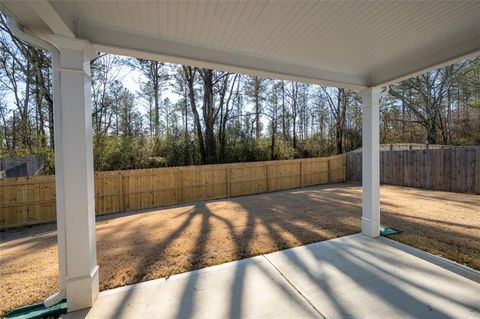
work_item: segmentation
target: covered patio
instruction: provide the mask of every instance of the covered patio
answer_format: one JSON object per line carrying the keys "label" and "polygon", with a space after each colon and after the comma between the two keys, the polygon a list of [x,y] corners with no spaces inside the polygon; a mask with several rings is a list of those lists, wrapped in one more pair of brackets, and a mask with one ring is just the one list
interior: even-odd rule
{"label": "covered patio", "polygon": [[[478,274],[458,266],[439,267],[430,262],[436,258],[419,253],[417,258],[388,240],[379,238],[380,219],[379,144],[379,100],[384,86],[429,70],[480,54],[480,5],[475,1],[435,2],[310,2],[218,1],[112,2],[96,1],[80,2],[3,0],[0,7],[9,17],[10,26],[18,38],[51,52],[54,71],[55,151],[57,216],[60,282],[59,292],[46,301],[51,304],[66,297],[69,312],[93,307],[88,314],[93,317],[240,317],[344,317],[479,317],[479,284],[454,273],[452,268],[474,277]],[[363,176],[361,234],[276,253],[145,284],[99,293],[95,223],[92,146],[90,61],[98,51],[249,74],[354,89],[359,91],[363,100],[362,130]],[[236,276],[240,268],[245,268],[244,276]]]}
{"label": "covered patio", "polygon": [[359,234],[348,236],[259,256],[169,277],[101,292],[94,306],[89,310],[70,313],[64,318],[271,318],[478,318],[480,314],[480,274],[459,265],[383,237],[373,238]]}

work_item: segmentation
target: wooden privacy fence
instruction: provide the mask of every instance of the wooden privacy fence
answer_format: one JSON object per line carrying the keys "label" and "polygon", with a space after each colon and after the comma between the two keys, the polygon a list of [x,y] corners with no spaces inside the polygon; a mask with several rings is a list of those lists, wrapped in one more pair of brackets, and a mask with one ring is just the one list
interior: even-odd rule
{"label": "wooden privacy fence", "polygon": [[[472,147],[453,147],[440,149],[385,151],[380,152],[380,182],[384,184],[388,184],[447,191],[480,194],[480,147],[474,146]],[[361,181],[362,177],[362,161],[361,152],[351,152],[346,154],[346,159],[347,173],[346,179],[349,181]]]}
{"label": "wooden privacy fence", "polygon": [[[95,203],[97,215],[162,206],[198,200],[221,198],[269,192],[320,184],[345,182],[345,155],[339,155],[326,158],[320,158],[228,164],[117,171],[95,173]],[[0,180],[0,228],[5,228],[55,221],[55,176],[38,176],[29,178],[9,178]]]}

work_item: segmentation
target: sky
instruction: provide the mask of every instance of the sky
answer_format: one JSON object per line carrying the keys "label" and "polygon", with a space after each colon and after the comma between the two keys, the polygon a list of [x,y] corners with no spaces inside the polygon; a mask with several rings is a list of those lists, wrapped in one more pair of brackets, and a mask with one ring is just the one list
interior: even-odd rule
{"label": "sky", "polygon": [[[139,71],[131,68],[131,67],[121,64],[112,72],[118,72],[118,76],[117,79],[122,83],[124,87],[128,89],[131,93],[136,94],[140,92],[140,83],[144,78],[143,74]],[[172,91],[173,90],[168,86],[162,94],[162,99],[168,97],[174,104],[178,101],[180,97]],[[3,98],[3,99],[8,107],[12,110],[15,108],[14,103],[15,99],[12,91],[7,93]],[[139,111],[143,114],[147,114],[147,106],[142,101],[138,100],[140,103],[136,105]]]}
{"label": "sky", "polygon": [[[136,94],[140,92],[140,82],[145,79],[143,74],[139,71],[131,68],[131,67],[121,64],[120,64],[115,71],[119,73],[117,78],[123,85],[126,88],[132,93]],[[176,103],[180,97],[175,93],[174,93],[170,87],[167,87],[163,93],[162,91],[162,99],[168,97],[172,103]],[[147,114],[147,105],[139,104],[137,106],[139,111],[143,114]]]}

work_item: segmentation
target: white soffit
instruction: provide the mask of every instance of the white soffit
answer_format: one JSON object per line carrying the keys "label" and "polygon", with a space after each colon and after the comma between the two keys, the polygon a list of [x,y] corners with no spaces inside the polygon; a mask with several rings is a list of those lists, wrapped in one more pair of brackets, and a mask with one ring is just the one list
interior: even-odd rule
{"label": "white soffit", "polygon": [[24,2],[4,0],[4,7],[33,33],[55,33],[67,36],[71,33],[90,41],[101,51],[234,71],[293,80],[356,88],[380,85],[466,57],[478,55],[480,51],[480,1],[219,1],[215,0],[205,1],[48,1]]}

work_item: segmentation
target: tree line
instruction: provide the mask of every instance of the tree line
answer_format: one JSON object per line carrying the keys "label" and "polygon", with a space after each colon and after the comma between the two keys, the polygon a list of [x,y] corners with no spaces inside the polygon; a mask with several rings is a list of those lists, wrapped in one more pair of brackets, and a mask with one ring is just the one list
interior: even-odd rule
{"label": "tree line", "polygon": [[[102,54],[91,62],[92,82],[92,119],[94,134],[94,161],[96,170],[108,170],[282,159],[321,156],[343,153],[361,147],[361,100],[357,92],[346,89],[271,79],[196,67]],[[381,143],[418,143],[467,145],[480,144],[480,59],[476,58],[432,71],[387,87],[381,95]],[[53,172],[53,151],[54,145],[51,64],[48,52],[33,48],[13,37],[2,15],[0,21],[0,156],[41,154],[47,162],[47,171]],[[120,74],[125,69],[132,70],[139,89],[134,93],[123,83]]]}

